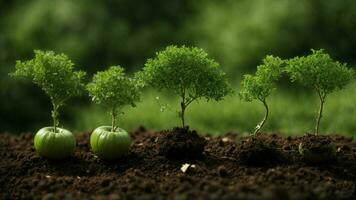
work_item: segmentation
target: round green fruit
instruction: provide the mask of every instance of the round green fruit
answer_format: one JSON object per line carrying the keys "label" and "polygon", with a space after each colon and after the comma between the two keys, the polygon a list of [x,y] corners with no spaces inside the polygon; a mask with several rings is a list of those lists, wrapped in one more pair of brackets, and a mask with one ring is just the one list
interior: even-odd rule
{"label": "round green fruit", "polygon": [[36,150],[37,153],[41,156],[49,159],[58,160],[63,159],[70,156],[73,152],[75,148],[76,144],[76,142],[75,138],[71,132],[65,129],[60,128],[56,128],[56,132],[54,132],[54,128],[52,127],[46,127],[41,129],[36,133],[36,134],[34,138],[34,146]]}
{"label": "round green fruit", "polygon": [[127,131],[123,130],[124,129],[119,128],[114,132],[111,131],[111,126],[102,126],[97,128],[96,128],[91,135],[90,140],[90,142],[91,148],[96,155],[100,158],[104,160],[113,160],[117,159],[126,154],[129,152],[129,148],[131,144],[131,139]]}

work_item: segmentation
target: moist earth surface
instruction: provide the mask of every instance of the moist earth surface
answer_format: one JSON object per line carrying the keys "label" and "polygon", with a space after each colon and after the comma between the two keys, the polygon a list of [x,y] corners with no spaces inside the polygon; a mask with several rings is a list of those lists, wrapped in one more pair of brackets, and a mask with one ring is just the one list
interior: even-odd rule
{"label": "moist earth surface", "polygon": [[[285,137],[278,134],[261,134],[253,138],[230,133],[217,137],[206,135],[202,137],[197,136],[196,132],[185,129],[174,129],[170,131],[154,132],[141,127],[130,133],[133,140],[130,153],[116,161],[110,162],[102,161],[91,152],[89,145],[90,133],[81,133],[76,135],[77,147],[72,157],[61,161],[50,161],[38,156],[33,147],[33,134],[28,133],[17,136],[6,134],[0,134],[0,199],[178,199],[275,199],[280,200],[319,199],[356,199],[356,143],[350,138],[335,135],[324,136],[334,144],[336,151],[335,159],[321,163],[310,163],[303,159],[298,152],[299,143],[311,141],[306,137]],[[189,146],[184,146],[182,140],[188,141]],[[192,137],[186,136],[190,132]],[[180,136],[173,134],[186,134]]]}

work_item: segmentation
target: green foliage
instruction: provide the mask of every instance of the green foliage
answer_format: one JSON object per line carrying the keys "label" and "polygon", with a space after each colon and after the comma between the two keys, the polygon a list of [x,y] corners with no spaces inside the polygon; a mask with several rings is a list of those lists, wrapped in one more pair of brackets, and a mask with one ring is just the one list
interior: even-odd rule
{"label": "green foliage", "polygon": [[173,92],[181,97],[181,113],[182,123],[184,127],[184,111],[187,106],[194,101],[202,98],[219,101],[225,96],[232,92],[232,89],[228,85],[225,73],[219,69],[219,64],[212,59],[209,58],[206,52],[199,48],[182,46],[183,47],[172,46],[168,46],[165,50],[157,53],[155,59],[149,59],[146,63],[142,73],[140,75],[141,79],[146,83],[160,90],[164,89]]}
{"label": "green foliage", "polygon": [[266,110],[265,116],[261,122],[256,126],[254,133],[255,135],[262,128],[266,121],[269,113],[269,109],[267,104],[266,99],[272,92],[272,91],[276,89],[275,85],[281,74],[282,70],[281,65],[285,62],[277,57],[269,56],[265,56],[267,57],[263,60],[263,64],[257,67],[257,71],[255,75],[245,75],[241,83],[241,90],[239,94],[241,99],[250,102],[253,100],[258,100],[262,102]]}
{"label": "green foliage", "polygon": [[[228,132],[232,132],[242,134],[246,134],[250,132],[252,127],[256,126],[256,122],[260,121],[265,112],[264,108],[259,101],[246,102],[240,99],[239,95],[229,95],[220,102],[207,102],[203,101],[189,106],[189,124],[194,124],[194,129],[203,134],[207,133],[215,135],[222,135]],[[313,110],[318,102],[314,95],[301,91],[283,90],[278,87],[278,91],[273,92],[268,98],[268,105],[271,111],[268,121],[262,129],[266,132],[278,132],[285,135],[302,135],[315,123],[311,120],[314,116],[314,113],[309,111]],[[157,91],[149,89],[144,91],[142,97],[143,101],[134,109],[127,110],[125,118],[121,119],[122,128],[128,130],[132,130],[136,129],[138,124],[142,124],[148,129],[157,130],[168,129],[180,122],[175,113],[171,112],[156,112],[161,108],[155,97],[160,94],[160,100],[168,104],[173,105],[179,103],[174,96],[161,94]],[[327,133],[336,133],[342,135],[355,136],[356,130],[356,108],[355,104],[356,100],[356,81],[339,92],[328,95],[328,102],[325,106],[325,117],[323,117],[324,126],[321,127],[321,131]],[[79,131],[86,130],[90,130],[94,127],[100,126],[110,119],[105,110],[100,107],[94,105],[90,106],[83,105],[73,110],[74,116],[75,130]],[[234,90],[239,91],[237,87]]]}
{"label": "green foliage", "polygon": [[35,58],[24,62],[18,61],[16,63],[16,72],[9,74],[13,77],[20,78],[26,78],[31,80],[37,85],[44,90],[47,95],[51,98],[52,102],[58,106],[62,106],[65,102],[65,101],[74,96],[80,95],[84,89],[84,85],[82,82],[85,75],[85,72],[80,71],[76,72],[72,70],[74,70],[74,65],[70,59],[66,55],[62,54],[56,54],[52,51],[43,51],[35,50]]}
{"label": "green foliage", "polygon": [[286,71],[289,73],[292,81],[297,81],[303,85],[314,89],[318,92],[323,96],[325,96],[334,91],[342,89],[353,79],[354,73],[351,69],[347,68],[345,63],[343,64],[337,61],[335,61],[326,53],[322,50],[312,50],[312,54],[307,56],[297,57],[290,59],[287,63]]}
{"label": "green foliage", "polygon": [[[356,12],[353,11],[356,5],[356,1],[348,0],[344,1],[332,0],[325,1],[321,0],[292,0],[288,1],[282,0],[252,0],[246,1],[228,0],[220,1],[208,0],[199,6],[200,9],[197,15],[188,20],[188,26],[187,30],[191,30],[194,39],[194,43],[202,47],[218,60],[224,68],[227,73],[236,77],[246,71],[251,71],[251,66],[256,66],[264,55],[269,54],[278,55],[282,57],[291,57],[305,51],[309,48],[313,47],[318,48],[323,47],[338,58],[352,64],[356,64],[356,58],[353,50],[356,43],[356,37],[348,37],[355,34]],[[317,15],[314,10],[318,10]],[[344,38],[348,38],[346,43]]]}
{"label": "green foliage", "polygon": [[[168,2],[164,0],[145,1],[137,0],[102,1],[88,3],[84,0],[73,1],[69,0],[35,0],[27,1],[15,0],[10,3],[0,3],[0,23],[3,27],[0,33],[10,44],[6,47],[10,55],[25,56],[35,47],[50,48],[61,52],[65,52],[78,62],[82,66],[89,66],[86,71],[91,72],[99,71],[99,66],[106,66],[111,63],[115,63],[124,61],[126,69],[131,69],[142,65],[146,58],[153,53],[154,49],[160,48],[167,43],[180,41],[185,30],[181,28],[183,23],[193,14],[195,4],[188,0],[172,0]],[[139,12],[132,12],[132,10],[139,10]]]}
{"label": "green foliage", "polygon": [[[185,22],[190,19],[198,9],[194,5],[201,5],[197,1],[183,0],[157,0],[151,1],[131,0],[109,1],[97,1],[89,3],[85,0],[74,1],[70,0],[33,0],[27,1],[13,0],[8,2],[0,1],[0,74],[8,74],[15,59],[24,60],[31,57],[34,48],[49,49],[67,54],[76,64],[90,74],[103,70],[102,66],[109,66],[113,63],[121,63],[130,72],[142,66],[148,57],[152,55],[156,49],[163,48],[166,44],[191,42],[185,40],[186,29],[183,28]],[[21,132],[37,127],[46,120],[46,110],[49,106],[44,95],[39,95],[33,87],[16,82],[5,76],[0,76],[0,82],[2,86],[0,94],[0,113],[8,113],[6,118],[0,118],[0,131]],[[62,109],[64,115],[71,115],[70,109],[76,105],[72,104],[68,109]],[[65,124],[71,125],[72,120],[63,118]],[[29,114],[36,112],[36,118]],[[85,104],[84,99],[80,99],[79,101]],[[16,109],[16,113],[11,112]]]}
{"label": "green foliage", "polygon": [[137,82],[133,79],[126,77],[123,68],[119,66],[113,66],[105,71],[99,72],[93,77],[93,81],[87,85],[87,88],[92,99],[92,100],[98,104],[101,104],[109,108],[117,107],[121,107],[127,105],[135,106],[135,102],[139,101],[140,97],[140,89],[136,83]]}
{"label": "green foliage", "polygon": [[264,101],[270,95],[272,91],[276,89],[275,83],[279,78],[281,74],[282,70],[281,66],[283,62],[280,58],[271,56],[265,56],[267,57],[263,60],[263,64],[257,67],[257,71],[255,75],[244,75],[244,78],[241,84],[241,88],[240,95],[241,99],[249,102],[253,100],[257,100]]}
{"label": "green foliage", "polygon": [[126,105],[130,105],[134,107],[136,102],[140,100],[140,87],[136,80],[131,78],[126,77],[123,68],[119,66],[111,66],[108,70],[100,72],[94,75],[92,82],[87,85],[87,89],[92,99],[95,103],[100,104],[110,110],[112,117],[112,127],[114,132],[116,128],[116,123],[115,119],[119,109]]}
{"label": "green foliage", "polygon": [[50,98],[52,102],[53,108],[52,115],[54,123],[54,131],[57,131],[56,126],[58,126],[58,120],[57,122],[58,112],[59,108],[64,105],[66,101],[70,98],[81,94],[84,88],[84,84],[82,82],[86,72],[78,71],[79,72],[74,71],[74,65],[70,59],[66,55],[62,54],[56,54],[52,51],[45,51],[35,50],[35,57],[32,59],[24,62],[20,61],[16,62],[16,71],[9,75],[16,78],[23,78],[32,80],[32,82],[39,86]]}
{"label": "green foliage", "polygon": [[309,56],[296,57],[287,61],[286,72],[288,72],[293,82],[297,81],[303,85],[309,87],[313,89],[317,92],[320,102],[320,106],[319,111],[317,118],[315,130],[315,134],[318,134],[319,130],[320,119],[321,119],[323,110],[323,106],[327,95],[337,90],[341,90],[349,83],[354,79],[354,70],[347,68],[345,63],[343,64],[337,61],[335,61],[326,53],[322,50],[312,50],[312,52]]}
{"label": "green foliage", "polygon": [[[84,0],[73,1],[69,0],[33,0],[28,1],[14,0],[0,2],[0,50],[0,74],[8,74],[15,59],[25,60],[31,56],[34,48],[49,49],[67,54],[80,67],[90,73],[102,70],[101,66],[120,62],[129,72],[143,65],[147,57],[151,56],[156,49],[160,49],[169,44],[194,44],[202,48],[220,64],[232,82],[239,81],[241,74],[254,68],[267,53],[286,57],[292,57],[309,48],[325,48],[331,55],[354,66],[356,62],[354,50],[356,43],[356,37],[349,37],[356,34],[356,12],[354,12],[356,1],[350,0],[290,0],[252,0],[246,1],[226,0],[222,1],[206,0],[202,1],[176,0],[167,1],[161,0],[150,1],[132,0],[108,1],[93,1],[89,4]],[[12,81],[7,76],[0,76],[1,87],[0,98],[0,113],[7,113],[6,117],[0,118],[1,131],[20,132],[35,128],[46,120],[46,110],[48,106],[45,96],[38,95],[38,91],[29,85],[25,85]],[[72,120],[68,120],[68,125],[73,125]],[[71,107],[63,112],[70,112]],[[36,113],[35,117],[29,113]],[[16,113],[12,112],[16,108]]]}

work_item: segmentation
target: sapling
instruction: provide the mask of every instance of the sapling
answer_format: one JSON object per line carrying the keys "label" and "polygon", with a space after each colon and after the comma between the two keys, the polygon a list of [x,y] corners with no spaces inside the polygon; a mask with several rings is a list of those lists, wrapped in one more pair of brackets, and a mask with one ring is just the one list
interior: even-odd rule
{"label": "sapling", "polygon": [[307,161],[319,163],[322,162],[327,162],[334,159],[336,154],[335,145],[329,140],[318,136],[320,123],[322,116],[324,105],[327,95],[337,90],[343,89],[354,77],[354,71],[346,67],[346,65],[334,60],[323,50],[312,50],[312,53],[307,56],[291,58],[287,63],[286,70],[289,74],[293,82],[297,81],[306,86],[314,90],[318,95],[320,103],[316,119],[315,130],[314,135],[306,135],[303,141],[299,145],[299,152]]}
{"label": "sapling", "polygon": [[39,86],[50,98],[53,108],[52,112],[53,126],[51,127],[46,127],[38,131],[35,136],[34,141],[35,149],[41,156],[53,159],[61,159],[67,157],[74,151],[75,145],[75,139],[73,135],[70,131],[58,127],[59,123],[58,117],[60,108],[65,105],[67,100],[74,96],[80,95],[84,89],[85,85],[82,83],[85,73],[81,71],[74,71],[74,65],[70,59],[64,54],[56,54],[52,51],[42,51],[36,50],[34,58],[25,62],[19,61],[16,62],[16,70],[9,75],[15,78],[23,78],[31,80],[35,84]]}
{"label": "sapling", "polygon": [[354,75],[354,70],[347,68],[346,64],[341,63],[332,59],[323,49],[320,50],[310,50],[313,52],[309,55],[300,57],[296,57],[287,61],[286,72],[289,73],[290,77],[293,82],[297,81],[303,85],[308,87],[312,89],[317,93],[319,100],[319,110],[317,114],[314,134],[318,136],[320,123],[322,116],[324,105],[327,95],[337,90],[341,90],[353,79]]}
{"label": "sapling", "polygon": [[225,73],[219,68],[219,64],[212,59],[208,58],[207,52],[199,48],[182,46],[183,47],[169,46],[163,51],[156,53],[156,57],[147,61],[143,70],[140,74],[141,79],[145,83],[154,87],[160,90],[164,89],[173,93],[180,97],[180,117],[183,128],[186,124],[185,117],[186,108],[193,102],[202,98],[209,100],[214,100],[218,101],[223,99],[223,97],[231,93],[232,89],[228,85]]}
{"label": "sapling", "polygon": [[257,71],[255,75],[245,75],[241,83],[241,90],[239,94],[241,99],[246,100],[244,101],[250,102],[254,100],[257,100],[264,104],[265,111],[265,115],[261,122],[256,126],[253,135],[256,135],[264,125],[268,117],[269,113],[269,109],[266,98],[272,93],[272,91],[276,89],[276,82],[279,78],[282,71],[281,65],[282,65],[284,61],[277,57],[269,56],[265,56],[267,57],[263,60],[263,64],[257,67]]}
{"label": "sapling", "polygon": [[119,66],[111,66],[108,70],[100,72],[94,75],[92,82],[87,85],[87,89],[94,102],[103,106],[109,111],[111,118],[111,126],[101,126],[94,130],[90,138],[90,142],[93,152],[101,158],[107,160],[115,160],[128,152],[131,141],[129,134],[125,130],[118,127],[117,122],[117,117],[120,112],[122,112],[122,107],[128,105],[135,106],[135,102],[139,101],[140,97],[140,86],[136,80],[125,76],[124,69]]}

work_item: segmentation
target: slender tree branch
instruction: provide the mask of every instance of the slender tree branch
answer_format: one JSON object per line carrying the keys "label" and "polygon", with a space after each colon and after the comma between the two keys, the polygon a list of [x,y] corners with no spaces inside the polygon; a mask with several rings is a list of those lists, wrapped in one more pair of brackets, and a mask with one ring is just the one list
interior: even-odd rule
{"label": "slender tree branch", "polygon": [[197,99],[197,97],[195,97],[186,102],[185,106],[187,107],[187,106]]}

